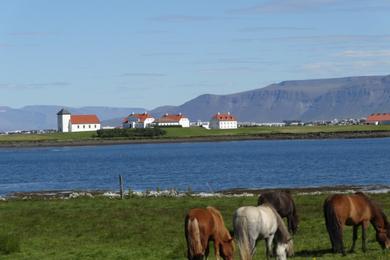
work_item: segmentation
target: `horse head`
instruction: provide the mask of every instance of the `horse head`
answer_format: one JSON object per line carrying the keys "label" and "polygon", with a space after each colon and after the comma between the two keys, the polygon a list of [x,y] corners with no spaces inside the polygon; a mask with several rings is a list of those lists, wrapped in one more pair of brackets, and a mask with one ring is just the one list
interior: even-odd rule
{"label": "horse head", "polygon": [[282,243],[278,242],[275,251],[277,260],[284,260],[288,258],[286,257],[292,257],[294,254],[293,244],[293,240],[290,238],[287,243]]}
{"label": "horse head", "polygon": [[377,218],[376,221],[378,222],[374,225],[376,230],[376,238],[377,242],[381,245],[382,249],[386,249],[390,248],[390,225],[385,214],[384,213],[379,207],[378,209],[380,212],[379,216],[381,216],[380,222]]}
{"label": "horse head", "polygon": [[390,238],[388,237],[388,233],[389,231],[385,229],[381,228],[377,230],[376,237],[377,242],[381,245],[382,249],[386,249],[390,248]]}
{"label": "horse head", "polygon": [[222,241],[222,242],[220,245],[220,251],[221,257],[225,260],[232,260],[234,255],[235,247],[233,239],[230,235],[229,237]]}

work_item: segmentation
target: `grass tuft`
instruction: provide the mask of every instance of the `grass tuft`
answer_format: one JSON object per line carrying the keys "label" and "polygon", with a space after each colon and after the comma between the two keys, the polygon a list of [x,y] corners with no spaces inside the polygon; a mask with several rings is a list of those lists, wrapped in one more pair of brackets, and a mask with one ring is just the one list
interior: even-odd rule
{"label": "grass tuft", "polygon": [[20,240],[18,236],[12,233],[9,233],[5,234],[0,234],[0,253],[3,254],[8,255],[13,253],[20,252]]}

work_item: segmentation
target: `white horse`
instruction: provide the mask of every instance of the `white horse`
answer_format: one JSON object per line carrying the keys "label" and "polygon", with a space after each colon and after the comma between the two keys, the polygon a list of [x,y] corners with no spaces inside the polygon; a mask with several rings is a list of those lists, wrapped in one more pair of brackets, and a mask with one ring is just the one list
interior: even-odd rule
{"label": "white horse", "polygon": [[[266,245],[266,256],[268,260],[272,252],[276,254],[276,259],[281,260],[287,259],[287,256],[293,256],[293,243],[290,235],[282,219],[273,207],[267,203],[256,207],[250,206],[238,208],[233,216],[234,235],[240,250],[240,256],[242,260],[251,260],[256,250],[256,245],[258,240],[265,239]],[[276,247],[274,252],[272,246],[274,243]]]}

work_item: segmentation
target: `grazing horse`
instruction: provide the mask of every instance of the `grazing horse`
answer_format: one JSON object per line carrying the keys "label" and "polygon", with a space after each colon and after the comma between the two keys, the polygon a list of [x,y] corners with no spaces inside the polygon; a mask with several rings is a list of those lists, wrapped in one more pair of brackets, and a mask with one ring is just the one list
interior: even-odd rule
{"label": "grazing horse", "polygon": [[366,230],[370,222],[373,226],[376,232],[376,239],[383,249],[390,247],[390,226],[385,215],[380,207],[363,193],[359,192],[352,195],[345,195],[337,194],[329,196],[325,201],[323,206],[326,225],[329,235],[332,247],[332,251],[335,253],[341,253],[345,256],[345,251],[343,243],[343,235],[344,225],[353,226],[353,242],[350,251],[353,252],[355,247],[355,243],[357,239],[357,232],[360,225],[362,226],[362,249],[365,253],[367,247],[366,244]]}
{"label": "grazing horse", "polygon": [[220,256],[225,260],[229,260],[233,259],[234,247],[234,242],[229,232],[226,228],[221,214],[218,210],[212,207],[208,207],[206,208],[194,208],[189,211],[185,218],[185,233],[188,251],[187,253],[188,259],[200,259],[207,258],[209,253],[209,241],[214,241],[214,247],[215,255],[218,260]]}
{"label": "grazing horse", "polygon": [[267,203],[271,204],[282,218],[287,217],[288,229],[292,234],[296,234],[298,227],[299,221],[294,200],[289,192],[281,191],[272,191],[270,192],[266,192],[261,194],[258,199],[258,205],[263,205],[261,204]]}
{"label": "grazing horse", "polygon": [[[291,237],[282,219],[273,207],[268,204],[264,204],[256,207],[251,206],[241,207],[236,210],[233,219],[234,235],[240,250],[240,256],[242,260],[251,260],[255,253],[256,249],[257,241],[261,239],[265,239],[266,247],[266,256],[269,260],[272,251],[276,255],[276,259],[283,260],[293,255],[293,245]],[[272,247],[274,243],[275,247],[275,252]]]}

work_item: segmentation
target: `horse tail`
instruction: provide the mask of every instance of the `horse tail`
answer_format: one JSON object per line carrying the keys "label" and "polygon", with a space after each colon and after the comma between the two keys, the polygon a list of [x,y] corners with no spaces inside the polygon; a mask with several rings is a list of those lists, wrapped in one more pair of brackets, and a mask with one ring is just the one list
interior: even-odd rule
{"label": "horse tail", "polygon": [[332,205],[331,200],[330,198],[327,198],[324,203],[323,209],[324,211],[325,222],[329,237],[331,241],[332,247],[333,252],[342,252],[343,250],[342,235],[342,231],[341,226],[334,208]]}
{"label": "horse tail", "polygon": [[243,216],[239,216],[235,215],[233,220],[234,230],[234,237],[238,245],[240,253],[240,259],[243,260],[250,260],[251,258],[251,251],[248,238],[248,232],[247,234],[248,227],[247,218]]}
{"label": "horse tail", "polygon": [[187,224],[186,230],[186,234],[188,250],[188,258],[191,259],[194,257],[203,255],[202,248],[200,233],[199,224],[197,218],[192,218],[194,219],[188,219]]}

